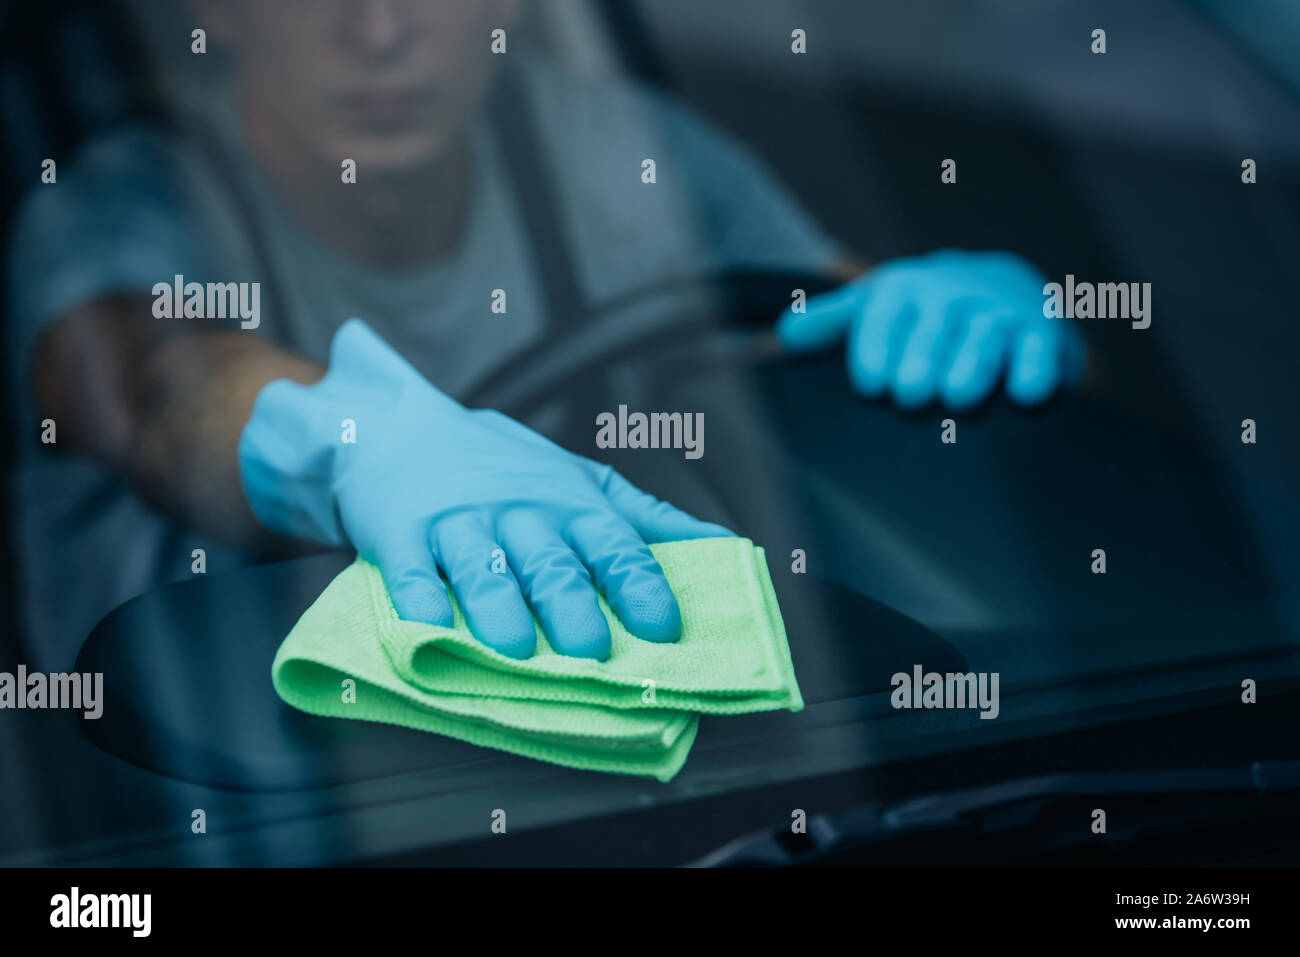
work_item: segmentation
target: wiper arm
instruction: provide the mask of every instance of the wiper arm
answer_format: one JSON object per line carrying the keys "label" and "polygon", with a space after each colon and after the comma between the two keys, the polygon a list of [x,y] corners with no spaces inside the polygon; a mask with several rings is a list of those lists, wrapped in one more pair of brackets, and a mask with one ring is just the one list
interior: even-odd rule
{"label": "wiper arm", "polygon": [[1087,772],[1013,779],[981,787],[930,795],[891,805],[873,801],[844,811],[810,816],[805,834],[793,834],[788,823],[734,840],[689,865],[699,867],[746,865],[786,866],[811,860],[850,846],[896,841],[930,831],[978,825],[983,815],[1024,806],[1037,805],[1060,797],[1081,796],[1186,794],[1198,792],[1241,793],[1300,790],[1300,761],[1257,762],[1246,768],[1121,772]]}

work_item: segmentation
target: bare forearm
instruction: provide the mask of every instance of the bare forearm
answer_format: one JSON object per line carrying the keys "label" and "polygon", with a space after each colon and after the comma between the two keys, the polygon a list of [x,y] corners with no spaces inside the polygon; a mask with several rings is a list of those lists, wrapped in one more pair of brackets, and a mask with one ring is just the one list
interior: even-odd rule
{"label": "bare forearm", "polygon": [[859,277],[868,271],[872,264],[865,259],[852,255],[834,259],[829,265],[828,270],[831,277],[842,282],[849,282]]}
{"label": "bare forearm", "polygon": [[241,544],[265,543],[269,537],[255,519],[244,497],[237,459],[238,441],[259,390],[268,382],[279,377],[306,383],[318,380],[324,370],[258,338],[235,332],[168,328],[160,331],[144,300],[116,299],[95,303],[63,319],[40,341],[35,358],[35,387],[41,407],[60,422],[61,435],[69,436],[77,447],[125,475],[145,497],[192,526]]}
{"label": "bare forearm", "polygon": [[193,526],[243,542],[258,541],[264,534],[246,503],[240,479],[237,452],[239,438],[260,389],[275,378],[290,378],[304,382],[315,382],[324,371],[262,341],[234,332],[192,335],[161,347],[142,371],[141,391],[136,404],[136,429],[127,455],[131,474],[143,493]]}

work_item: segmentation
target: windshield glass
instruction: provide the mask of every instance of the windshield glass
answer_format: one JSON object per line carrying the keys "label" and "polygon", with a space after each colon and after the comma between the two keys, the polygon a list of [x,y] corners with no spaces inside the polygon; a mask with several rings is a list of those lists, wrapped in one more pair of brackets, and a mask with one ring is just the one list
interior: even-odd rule
{"label": "windshield glass", "polygon": [[[11,5],[6,33],[3,321],[9,421],[6,600],[12,672],[105,674],[104,716],[58,747],[99,774],[140,773],[159,803],[175,781],[247,792],[252,817],[272,813],[256,794],[356,784],[427,773],[425,796],[501,781],[554,788],[542,823],[933,758],[1236,700],[1300,675],[1300,442],[1294,441],[1297,336],[1293,305],[1300,86],[1290,59],[1297,23],[1288,5],[1156,2],[1110,8],[1102,24],[1088,3],[501,0],[66,3]],[[661,547],[716,537],[745,539],[751,620],[769,623],[764,675],[793,675],[781,688],[692,687],[691,693],[771,698],[739,715],[698,703],[632,702],[674,714],[657,780],[611,776],[604,742],[477,703],[437,727],[370,714],[356,739],[270,678],[285,638],[325,589],[371,571],[397,629],[459,625],[497,660],[595,659],[614,671],[621,640],[688,644],[742,588],[716,567],[688,597]],[[13,853],[36,859],[97,835],[89,823],[77,839],[13,833]],[[923,776],[889,781],[900,794],[973,783]],[[392,643],[379,636],[374,661],[401,678]],[[340,857],[407,852],[341,840]],[[732,826],[700,840],[714,848],[744,830]]]}

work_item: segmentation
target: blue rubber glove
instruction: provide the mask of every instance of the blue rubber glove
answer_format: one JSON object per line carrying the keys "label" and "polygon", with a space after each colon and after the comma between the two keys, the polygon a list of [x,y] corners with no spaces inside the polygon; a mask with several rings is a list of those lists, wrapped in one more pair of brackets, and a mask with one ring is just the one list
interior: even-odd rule
{"label": "blue rubber glove", "polygon": [[[636,488],[608,466],[574,455],[498,412],[468,410],[436,389],[361,321],[352,318],[335,333],[327,376],[311,387],[276,379],[260,391],[238,447],[245,493],[258,519],[274,531],[327,544],[350,544],[380,569],[401,618],[449,627],[453,616],[439,567],[455,591],[472,631],[486,644],[517,659],[531,656],[536,644],[530,606],[557,651],[568,655],[607,659],[611,640],[592,580],[631,633],[646,640],[669,643],[681,635],[680,609],[646,543],[732,534],[722,526],[701,522]],[[347,419],[354,423],[355,442],[344,441]]]}
{"label": "blue rubber glove", "polygon": [[969,252],[947,249],[884,263],[837,290],[809,299],[803,314],[788,310],[777,324],[777,334],[786,348],[794,352],[823,349],[847,338],[847,363],[853,388],[871,398],[889,392],[901,407],[918,408],[936,399],[956,410],[970,408],[988,396],[1003,377],[1009,397],[1028,406],[1047,399],[1059,386],[1082,378],[1085,351],[1078,330],[1062,319],[1043,316],[1045,277],[1023,258],[1007,252]]}

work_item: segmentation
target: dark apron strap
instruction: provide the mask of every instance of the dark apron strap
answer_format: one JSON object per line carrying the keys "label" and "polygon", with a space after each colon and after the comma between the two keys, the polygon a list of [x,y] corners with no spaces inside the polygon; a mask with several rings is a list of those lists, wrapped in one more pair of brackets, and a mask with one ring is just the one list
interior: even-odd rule
{"label": "dark apron strap", "polygon": [[221,136],[205,117],[196,113],[170,115],[166,128],[170,134],[188,142],[193,155],[199,158],[204,170],[214,178],[228,203],[250,253],[255,268],[260,271],[260,294],[266,311],[273,322],[288,322],[287,301],[274,253],[248,189],[235,171],[241,163],[246,164],[251,158],[234,156]]}
{"label": "dark apron strap", "polygon": [[487,113],[502,153],[509,181],[522,218],[545,301],[548,326],[553,329],[568,329],[582,322],[588,306],[581,284],[565,220],[556,201],[561,182],[541,135],[522,71],[512,64],[502,72]]}
{"label": "dark apron strap", "polygon": [[[522,72],[512,65],[503,71],[486,112],[501,150],[509,184],[519,209],[545,301],[547,322],[551,328],[568,328],[581,323],[587,309],[564,221],[555,198],[560,182],[539,133]],[[217,134],[203,122],[189,124],[185,130],[223,187],[237,214],[255,259],[264,272],[263,291],[272,316],[283,319],[286,308],[272,249],[244,189],[232,172],[235,167]]]}

